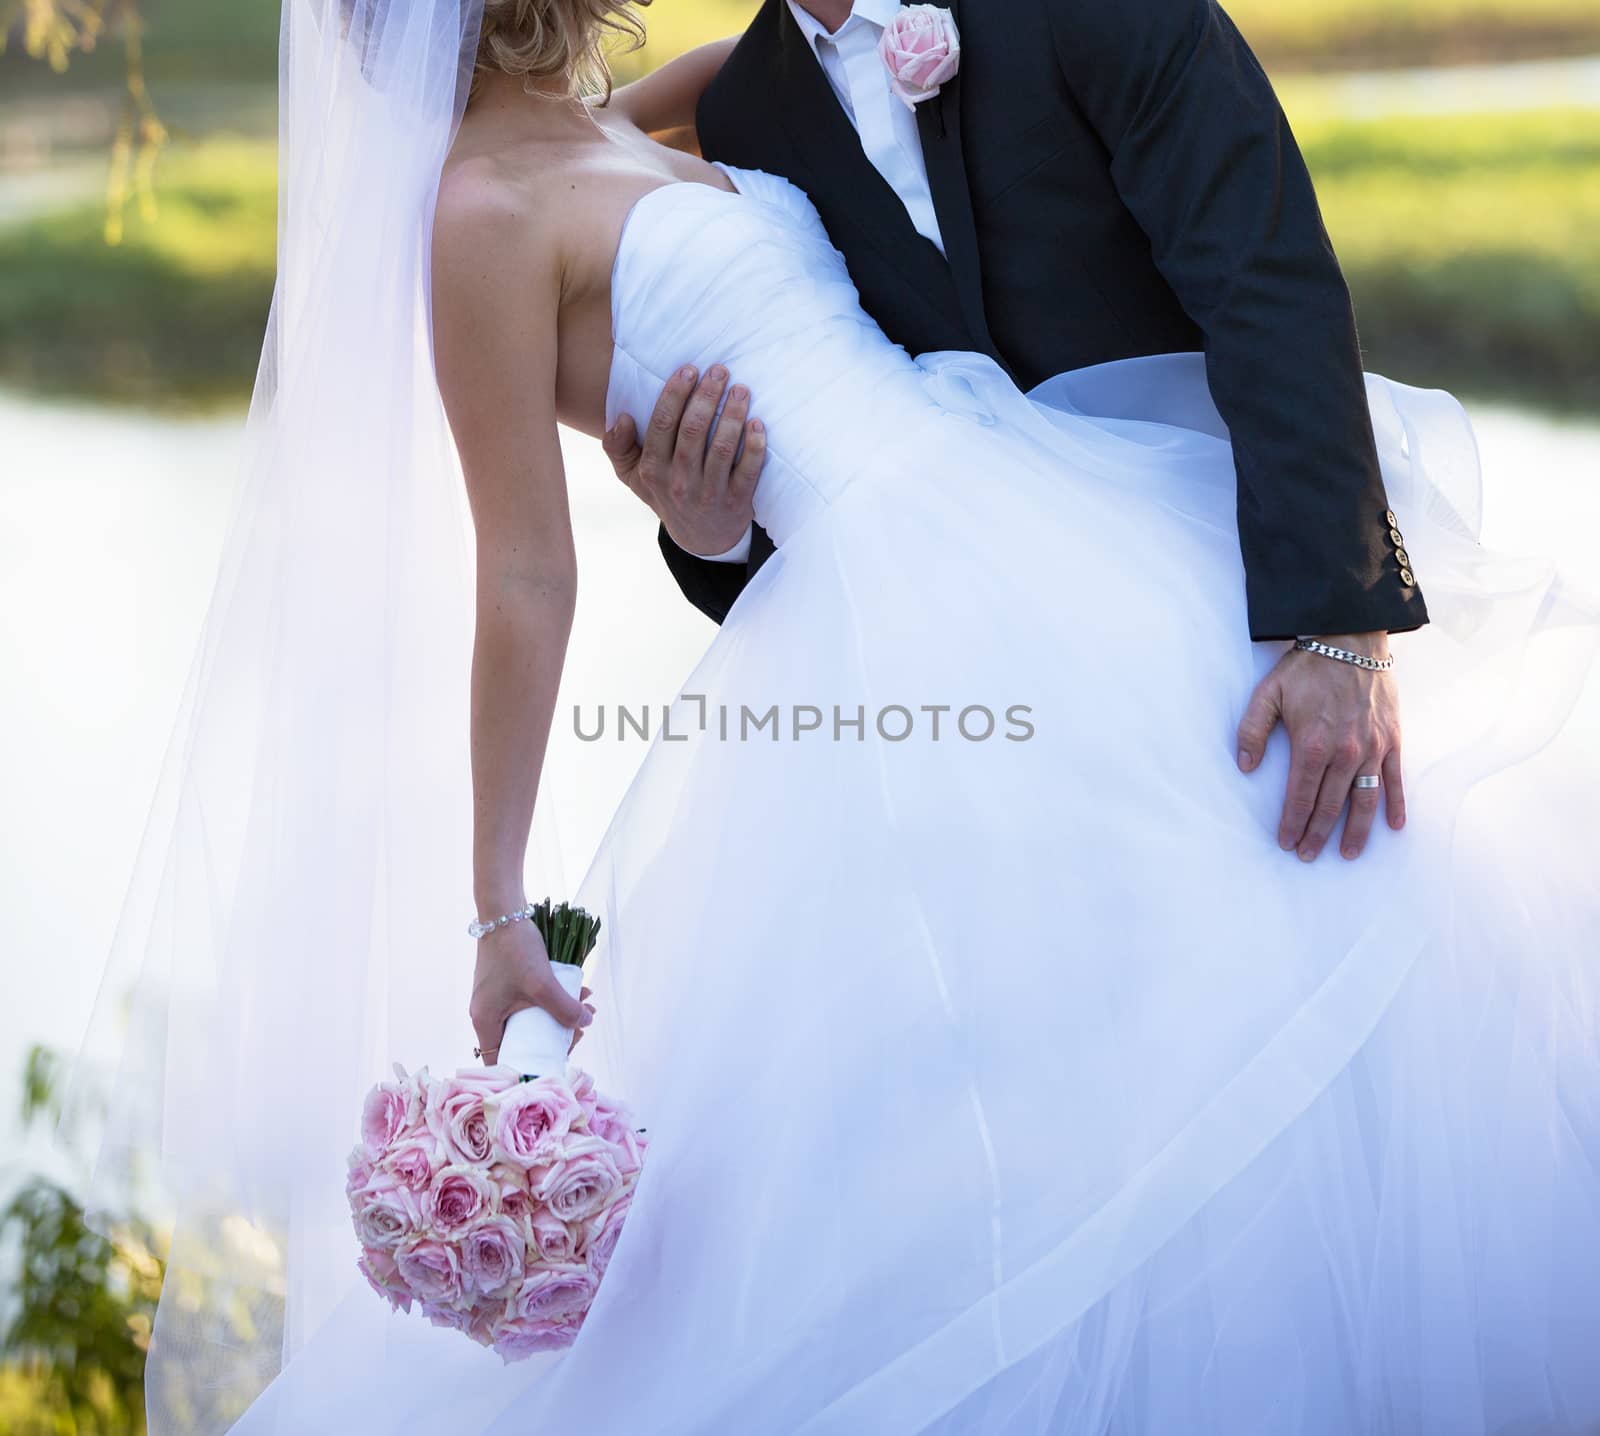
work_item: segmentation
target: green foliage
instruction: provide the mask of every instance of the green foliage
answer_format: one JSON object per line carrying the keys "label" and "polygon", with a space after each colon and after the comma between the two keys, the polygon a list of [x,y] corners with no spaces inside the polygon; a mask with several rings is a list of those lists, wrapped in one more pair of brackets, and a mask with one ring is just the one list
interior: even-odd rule
{"label": "green foliage", "polygon": [[[1600,7],[1591,0],[1221,0],[1264,63],[1278,73],[1559,57],[1600,51]],[[650,44],[639,55],[619,57],[616,67],[620,78],[629,79],[687,48],[741,30],[758,5],[755,0],[661,0],[645,12]]]}
{"label": "green foliage", "polygon": [[0,1338],[7,1370],[30,1379],[37,1404],[72,1417],[67,1430],[102,1433],[142,1432],[143,1365],[163,1272],[149,1233],[132,1224],[114,1243],[87,1228],[82,1209],[63,1187],[38,1177],[25,1186],[0,1215],[0,1229],[19,1240],[18,1313]]}
{"label": "green foliage", "polygon": [[[0,1335],[0,1430],[24,1436],[139,1436],[143,1431],[143,1367],[163,1275],[153,1232],[135,1216],[120,1222],[109,1239],[88,1227],[82,1207],[65,1187],[43,1176],[27,1181],[0,1213],[0,1235],[17,1254],[11,1315]],[[34,1048],[26,1061],[22,1109],[25,1123],[58,1116],[58,1061],[42,1048]]]}
{"label": "green foliage", "polygon": [[113,0],[0,0],[0,55],[11,49],[13,33],[19,39],[21,52],[29,58],[42,61],[58,74],[65,72],[74,53],[92,51],[105,33],[114,8]]}
{"label": "green foliage", "polygon": [[1518,115],[1403,117],[1363,122],[1304,122],[1297,128],[1318,188],[1329,230],[1355,296],[1359,328],[1370,366],[1409,382],[1562,407],[1593,403],[1600,390],[1600,114],[1584,109]]}
{"label": "green foliage", "polygon": [[1262,59],[1275,69],[1332,70],[1369,67],[1416,66],[1566,56],[1600,49],[1600,9],[1590,0],[1220,0]]}
{"label": "green foliage", "polygon": [[[1312,114],[1295,119],[1296,134],[1321,186],[1346,178],[1393,174],[1423,182],[1471,178],[1492,184],[1507,175],[1535,173],[1580,185],[1593,179],[1600,168],[1600,110],[1570,108],[1491,114],[1398,115],[1368,120],[1347,120]],[[1294,104],[1291,91],[1291,114],[1303,108]]]}
{"label": "green foliage", "polygon": [[142,18],[149,26],[144,34],[144,68],[151,85],[271,83],[275,80],[281,0],[145,0],[141,3],[99,0],[0,0],[0,28],[36,9],[60,38],[62,24],[76,29],[74,11],[105,11],[105,23],[97,28],[88,48],[71,38],[59,61],[43,53],[38,59],[51,59],[51,66],[30,63],[23,24],[14,28],[22,43],[0,58],[0,87],[6,94],[48,94],[68,90],[116,89],[122,86],[125,61],[117,41],[129,16]]}
{"label": "green foliage", "polygon": [[[1297,123],[1335,244],[1350,280],[1369,366],[1406,381],[1560,407],[1593,400],[1600,343],[1600,113],[1572,110],[1486,116],[1402,117],[1370,121],[1309,118]],[[40,219],[0,234],[0,382],[149,403],[233,403],[249,391],[270,299],[275,246],[272,148],[229,140],[175,153],[162,168],[160,220],[131,226],[126,243],[113,251],[100,242],[97,206]]]}
{"label": "green foliage", "polygon": [[[1258,52],[1279,72],[1559,56],[1600,51],[1600,8],[1590,0],[1222,0]],[[280,0],[159,0],[149,5],[145,66],[151,85],[270,84],[275,79]],[[646,52],[618,59],[618,75],[627,79],[689,47],[742,29],[759,0],[660,0],[644,12],[651,38]],[[76,88],[118,87],[121,62],[113,46],[103,45],[94,53],[78,55],[60,83]],[[0,55],[0,87],[9,92],[43,90],[51,79],[47,68]],[[19,16],[27,0],[0,0],[0,15]]]}
{"label": "green foliage", "polygon": [[36,218],[0,234],[0,380],[46,392],[66,392],[153,403],[203,404],[234,401],[251,386],[271,297],[275,255],[275,161],[270,145],[217,142],[173,157],[160,176],[161,211],[154,221],[134,218],[121,245],[110,249],[102,239],[102,209],[89,205]]}
{"label": "green foliage", "polygon": [[103,233],[107,244],[121,243],[130,202],[135,202],[145,220],[155,217],[154,167],[169,136],[146,90],[143,62],[143,23],[137,0],[0,0],[0,59],[4,59],[12,31],[20,32],[23,55],[44,62],[58,75],[66,72],[74,55],[94,55],[108,35],[120,39],[123,63],[120,111],[112,143]]}

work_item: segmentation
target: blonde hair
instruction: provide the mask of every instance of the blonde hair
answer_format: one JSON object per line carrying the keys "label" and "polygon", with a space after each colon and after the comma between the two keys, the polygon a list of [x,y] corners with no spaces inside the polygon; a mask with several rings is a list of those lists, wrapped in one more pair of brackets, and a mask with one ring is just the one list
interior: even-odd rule
{"label": "blonde hair", "polygon": [[573,93],[600,92],[609,98],[612,84],[605,51],[620,36],[627,50],[637,49],[644,41],[644,26],[635,8],[651,0],[484,0],[482,25],[472,88],[486,72],[502,72],[534,79],[567,76]]}

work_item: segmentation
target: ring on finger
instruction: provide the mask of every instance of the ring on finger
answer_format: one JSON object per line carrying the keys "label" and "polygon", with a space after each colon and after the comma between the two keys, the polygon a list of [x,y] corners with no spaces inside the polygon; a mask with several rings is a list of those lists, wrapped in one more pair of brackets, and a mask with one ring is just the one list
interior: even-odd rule
{"label": "ring on finger", "polygon": [[1377,775],[1359,775],[1354,780],[1354,788],[1358,790],[1375,790],[1381,788],[1381,777]]}

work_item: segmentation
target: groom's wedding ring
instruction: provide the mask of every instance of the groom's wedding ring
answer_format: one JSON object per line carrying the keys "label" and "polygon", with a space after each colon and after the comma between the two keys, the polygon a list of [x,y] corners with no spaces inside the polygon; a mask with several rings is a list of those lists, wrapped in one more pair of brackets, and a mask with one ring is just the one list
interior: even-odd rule
{"label": "groom's wedding ring", "polygon": [[1354,787],[1359,790],[1371,790],[1381,788],[1381,778],[1377,775],[1360,775],[1355,778]]}

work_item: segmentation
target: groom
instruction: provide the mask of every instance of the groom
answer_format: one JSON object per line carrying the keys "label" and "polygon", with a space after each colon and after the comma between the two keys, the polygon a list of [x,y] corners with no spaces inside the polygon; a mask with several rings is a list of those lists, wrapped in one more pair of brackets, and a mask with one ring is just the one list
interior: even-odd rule
{"label": "groom", "polygon": [[[1384,794],[1391,827],[1405,821],[1394,676],[1359,662],[1387,658],[1387,634],[1425,625],[1427,612],[1381,481],[1348,292],[1322,223],[1309,177],[1267,77],[1215,0],[953,0],[925,22],[960,39],[955,73],[912,110],[894,94],[879,40],[930,7],[869,0],[766,0],[699,104],[696,129],[706,157],[787,177],[813,200],[873,319],[911,353],[970,349],[991,355],[1026,389],[1057,373],[1127,357],[1204,350],[1212,396],[1231,433],[1238,479],[1238,518],[1252,640],[1317,639],[1335,655],[1291,647],[1253,694],[1238,731],[1238,766],[1247,774],[1260,764],[1271,728],[1285,722],[1293,756],[1277,839],[1306,862],[1316,859],[1346,811],[1340,852],[1360,856]],[[749,478],[705,443],[730,377],[720,367],[667,385],[642,442],[627,418],[605,438],[614,467],[662,518],[661,549],[686,596],[719,623],[773,546],[752,518]]]}

